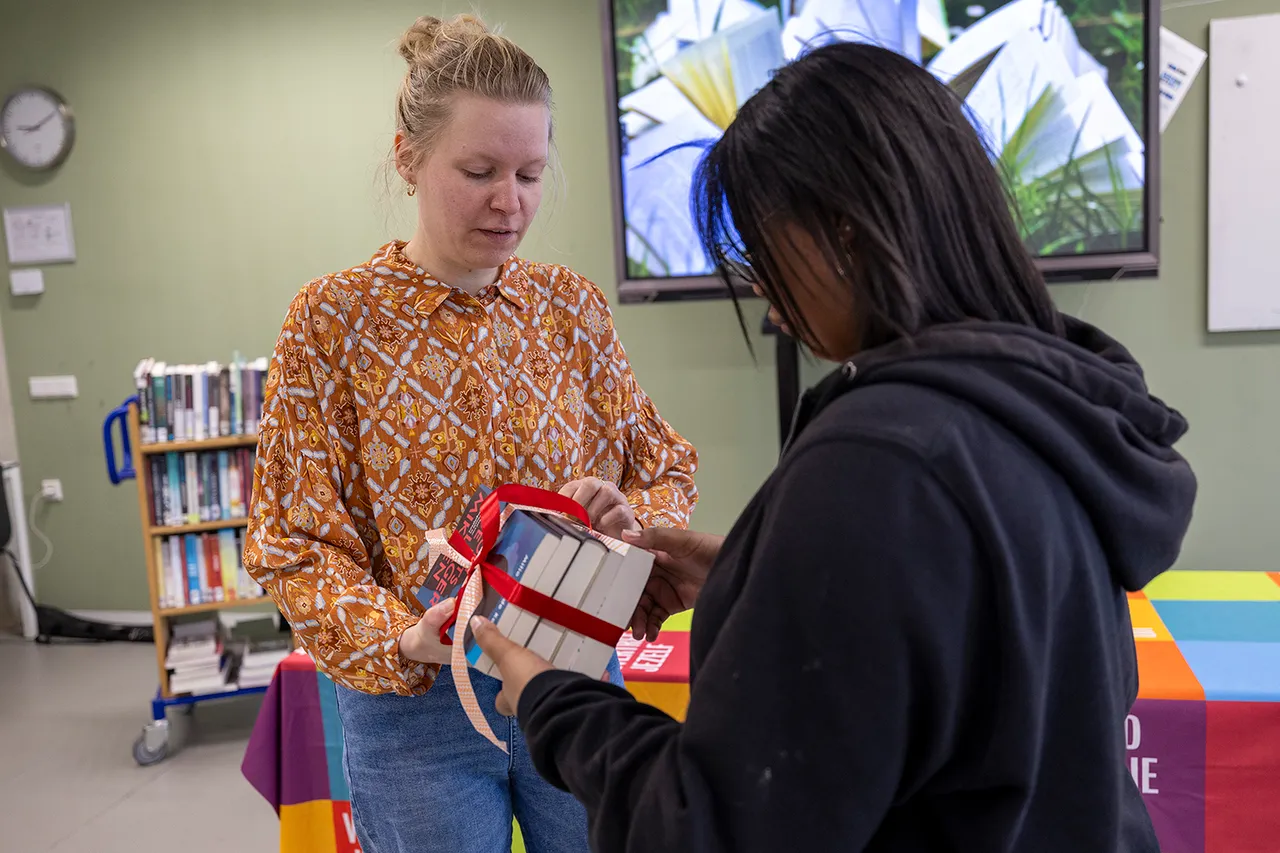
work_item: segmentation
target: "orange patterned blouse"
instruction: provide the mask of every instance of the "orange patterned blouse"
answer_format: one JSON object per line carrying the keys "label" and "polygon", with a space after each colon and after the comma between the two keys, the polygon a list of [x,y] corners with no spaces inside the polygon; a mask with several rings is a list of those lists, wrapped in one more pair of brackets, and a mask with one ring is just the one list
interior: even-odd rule
{"label": "orange patterned blouse", "polygon": [[425,533],[454,524],[477,487],[514,482],[554,489],[588,475],[618,484],[643,525],[686,526],[696,501],[694,448],[664,422],[633,376],[602,291],[567,268],[513,259],[503,268],[498,282],[473,297],[433,280],[403,256],[403,243],[393,241],[364,265],[310,282],[291,303],[268,373],[245,557],[247,570],[270,594],[312,658],[338,683],[369,693],[424,694],[439,670],[400,656],[398,638],[423,612],[413,594],[429,569]]}

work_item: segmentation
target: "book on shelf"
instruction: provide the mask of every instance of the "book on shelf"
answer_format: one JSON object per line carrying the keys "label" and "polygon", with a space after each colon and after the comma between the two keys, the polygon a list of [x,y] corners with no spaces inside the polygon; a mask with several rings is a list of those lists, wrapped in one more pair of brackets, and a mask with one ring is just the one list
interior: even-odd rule
{"label": "book on shelf", "polygon": [[[629,625],[652,568],[653,554],[604,535],[560,514],[518,509],[507,514],[490,555],[490,561],[523,585],[624,630]],[[558,668],[598,677],[604,675],[615,649],[521,609],[487,587],[476,612],[490,620],[506,637],[540,655]],[[467,570],[443,554],[428,574],[428,581],[415,593],[424,608],[459,593]],[[457,528],[474,548],[479,546],[477,505],[484,493],[474,496]],[[498,678],[499,672],[468,633],[464,649],[471,667]]]}
{"label": "book on shelf", "polygon": [[219,450],[169,452],[148,456],[149,475],[146,482],[151,525],[168,527],[246,518],[251,493],[255,454],[255,447],[239,447]]}
{"label": "book on shelf", "polygon": [[243,563],[244,530],[229,528],[210,532],[167,535],[154,537],[157,597],[161,609],[172,609],[214,603],[263,599],[267,593],[249,575]]}
{"label": "book on shelf", "polygon": [[171,695],[197,695],[268,686],[277,666],[292,650],[292,634],[278,614],[242,615],[220,613],[183,621],[175,620],[171,628],[165,662]]}
{"label": "book on shelf", "polygon": [[237,688],[245,689],[269,685],[280,662],[293,651],[293,638],[285,623],[275,614],[266,614],[260,617],[237,619],[226,628],[228,654],[233,658],[231,679]]}
{"label": "book on shelf", "polygon": [[230,663],[225,654],[225,640],[220,622],[215,616],[176,623],[171,626],[169,643],[166,652],[165,668],[168,672],[169,692],[173,695],[187,694],[198,695],[225,691],[227,687]]}
{"label": "book on shelf", "polygon": [[143,358],[134,369],[134,381],[138,399],[140,438],[144,444],[177,441],[198,441],[213,438],[254,435],[258,432],[269,362],[265,356],[245,362],[237,352],[230,363],[172,364],[152,358]]}

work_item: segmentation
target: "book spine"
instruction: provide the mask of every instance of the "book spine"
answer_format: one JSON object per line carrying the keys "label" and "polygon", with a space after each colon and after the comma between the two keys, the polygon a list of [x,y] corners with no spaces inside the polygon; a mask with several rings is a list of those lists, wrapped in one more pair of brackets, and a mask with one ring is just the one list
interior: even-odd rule
{"label": "book spine", "polygon": [[221,602],[226,600],[224,588],[224,581],[221,563],[221,559],[217,536],[213,534],[205,534],[203,542],[210,568],[210,584],[215,600]]}
{"label": "book spine", "polygon": [[212,603],[214,599],[210,575],[210,569],[207,557],[207,551],[204,545],[204,536],[200,534],[193,534],[192,538],[194,542],[198,571],[201,598],[202,602]]}
{"label": "book spine", "polygon": [[218,517],[224,520],[232,518],[231,505],[230,454],[225,451],[219,451],[217,455],[218,499]]}
{"label": "book spine", "polygon": [[197,550],[196,537],[191,534],[184,534],[183,540],[185,547],[185,555],[186,561],[188,602],[193,605],[203,603],[201,588],[201,574]]}
{"label": "book spine", "polygon": [[173,452],[164,453],[166,465],[166,507],[165,524],[169,526],[179,525],[184,514],[183,505],[181,475],[178,454]]}
{"label": "book spine", "polygon": [[186,430],[187,423],[185,398],[186,390],[185,376],[180,368],[175,368],[173,379],[174,433],[175,441],[184,441],[188,438]]}
{"label": "book spine", "polygon": [[220,434],[225,435],[232,435],[231,401],[230,394],[230,370],[225,366],[220,368],[218,376],[220,428]]}
{"label": "book spine", "polygon": [[194,439],[198,441],[208,438],[207,427],[207,405],[206,401],[207,389],[204,381],[205,377],[203,369],[198,367],[192,367],[192,382],[193,434]]}
{"label": "book spine", "polygon": [[184,454],[185,460],[187,491],[187,523],[195,524],[200,522],[200,493],[199,476],[197,462],[197,453],[188,452]]}
{"label": "book spine", "polygon": [[167,586],[167,550],[165,540],[161,537],[156,537],[153,541],[155,578],[156,584],[156,605],[163,608],[171,606]]}
{"label": "book spine", "polygon": [[150,399],[152,423],[152,441],[160,442],[168,440],[168,421],[165,370],[164,363],[157,363],[151,375],[151,386]]}
{"label": "book spine", "polygon": [[170,536],[168,540],[169,550],[169,564],[170,576],[172,583],[170,588],[174,606],[178,607],[190,605],[191,603],[186,576],[186,568],[182,552],[182,538],[178,536]]}
{"label": "book spine", "polygon": [[206,390],[206,404],[208,433],[211,438],[220,437],[220,397],[218,391],[218,365],[214,362],[210,362],[205,367],[204,379]]}
{"label": "book spine", "polygon": [[218,532],[218,545],[220,556],[220,565],[224,567],[223,580],[224,594],[227,600],[231,601],[239,599],[241,590],[240,573],[234,551],[234,533],[230,530],[223,530]]}
{"label": "book spine", "polygon": [[165,462],[163,456],[152,456],[147,461],[148,472],[151,476],[151,524],[158,526],[164,525],[169,516],[165,506],[168,501],[168,486],[165,482]]}
{"label": "book spine", "polygon": [[196,411],[195,389],[196,369],[187,365],[184,376],[185,404],[186,426],[186,440],[194,440],[196,436]]}
{"label": "book spine", "polygon": [[241,373],[238,355],[229,368],[230,402],[233,434],[240,435],[244,433],[243,407]]}
{"label": "book spine", "polygon": [[146,483],[146,490],[149,518],[145,520],[152,525],[160,525],[162,516],[158,508],[161,497],[161,488],[162,484],[158,479],[156,473],[157,469],[155,457],[151,457],[147,460]]}
{"label": "book spine", "polygon": [[165,435],[168,441],[175,441],[177,432],[175,421],[177,412],[174,395],[176,380],[176,375],[173,368],[167,368],[164,380]]}

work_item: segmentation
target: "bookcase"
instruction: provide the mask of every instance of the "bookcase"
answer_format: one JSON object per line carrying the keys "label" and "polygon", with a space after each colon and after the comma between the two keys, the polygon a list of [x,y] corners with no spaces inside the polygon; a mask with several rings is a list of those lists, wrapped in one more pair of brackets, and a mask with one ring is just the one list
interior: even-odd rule
{"label": "bookcase", "polygon": [[[170,519],[156,519],[156,492],[163,486],[155,481],[154,458],[168,458],[172,455],[198,455],[227,451],[247,450],[250,455],[256,450],[256,434],[237,435],[182,441],[143,442],[138,407],[131,405],[128,426],[137,486],[150,606],[154,630],[160,698],[168,700],[175,698],[170,688],[166,663],[169,643],[170,619],[233,608],[270,606],[271,602],[264,594],[246,595],[244,586],[238,584],[235,595],[214,596],[213,600],[177,603],[171,599],[175,591],[164,574],[163,544],[175,538],[217,536],[222,532],[244,532],[248,521],[247,511],[236,517],[204,521],[189,521],[173,524]],[[251,478],[253,470],[250,466],[245,473]]]}
{"label": "bookcase", "polygon": [[[151,702],[152,718],[133,745],[134,760],[146,767],[169,755],[169,707],[182,707],[189,712],[196,703],[266,692],[278,664],[296,648],[296,639],[262,588],[246,571],[242,557],[248,525],[259,427],[268,368],[267,358],[244,362],[236,352],[230,364],[168,364],[147,357],[134,370],[135,393],[106,417],[102,431],[109,478],[114,485],[135,479],[159,686]],[[114,435],[117,424],[125,465],[118,466]],[[233,620],[224,610],[248,610]]]}

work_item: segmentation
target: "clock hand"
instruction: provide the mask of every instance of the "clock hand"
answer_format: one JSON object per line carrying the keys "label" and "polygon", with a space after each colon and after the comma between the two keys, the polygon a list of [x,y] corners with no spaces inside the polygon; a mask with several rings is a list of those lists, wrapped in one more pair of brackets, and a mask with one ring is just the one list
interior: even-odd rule
{"label": "clock hand", "polygon": [[57,114],[56,110],[34,125],[28,126],[21,126],[17,129],[24,132],[33,132],[40,129],[45,124]]}

